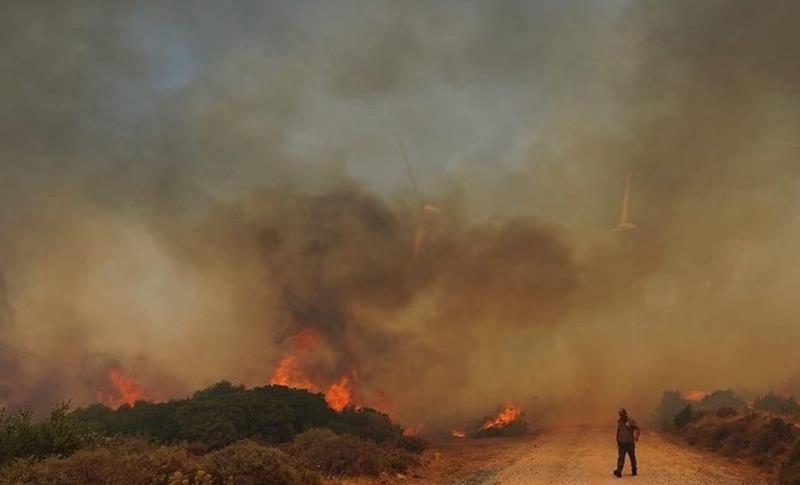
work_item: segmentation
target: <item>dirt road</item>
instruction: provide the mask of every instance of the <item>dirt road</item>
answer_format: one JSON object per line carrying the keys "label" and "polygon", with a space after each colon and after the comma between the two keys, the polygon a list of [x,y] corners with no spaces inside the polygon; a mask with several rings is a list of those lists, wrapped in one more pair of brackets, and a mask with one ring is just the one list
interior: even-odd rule
{"label": "dirt road", "polygon": [[537,435],[518,438],[460,439],[433,440],[425,453],[422,465],[401,477],[385,476],[379,479],[352,479],[330,480],[326,485],[535,485],[543,484],[556,485],[754,485],[770,483],[767,476],[753,468],[707,452],[699,451],[650,431],[644,431],[637,447],[639,462],[639,476],[632,478],[628,462],[621,480],[610,475],[616,464],[616,447],[613,428],[581,427],[562,427],[538,431]]}
{"label": "dirt road", "polygon": [[718,485],[761,484],[768,483],[767,477],[752,468],[735,463],[720,457],[690,449],[666,439],[656,433],[644,433],[637,447],[637,455],[639,462],[639,477],[631,477],[628,462],[622,480],[611,475],[616,459],[616,448],[613,429],[573,427],[545,430],[533,440],[520,441],[516,447],[512,447],[483,469],[455,482],[463,485],[488,484],[516,485],[555,484],[655,484],[689,485],[712,484]]}

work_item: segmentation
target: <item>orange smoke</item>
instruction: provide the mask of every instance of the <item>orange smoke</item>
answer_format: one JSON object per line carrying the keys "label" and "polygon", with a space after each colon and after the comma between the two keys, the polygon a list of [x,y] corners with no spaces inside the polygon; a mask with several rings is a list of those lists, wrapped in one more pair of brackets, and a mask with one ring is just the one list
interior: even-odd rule
{"label": "orange smoke", "polygon": [[690,390],[683,394],[683,398],[688,401],[697,402],[701,401],[707,394],[705,391],[697,390]]}
{"label": "orange smoke", "polygon": [[[413,255],[417,256],[420,252],[427,236],[425,226],[425,220],[422,220],[418,226],[415,233],[413,251]],[[421,212],[423,218],[430,218],[441,215],[442,213],[441,209],[431,204],[424,204],[421,208],[420,212]]]}
{"label": "orange smoke", "polygon": [[442,213],[441,209],[438,207],[431,204],[424,204],[421,210],[424,214],[441,215]]}
{"label": "orange smoke", "polygon": [[425,232],[423,228],[420,227],[416,230],[415,234],[413,250],[413,255],[416,256],[420,253],[425,237]]}
{"label": "orange smoke", "polygon": [[504,427],[512,423],[521,417],[522,413],[521,407],[517,404],[513,403],[509,403],[495,416],[489,419],[481,426],[480,430],[485,430]]}
{"label": "orange smoke", "polygon": [[309,350],[314,347],[319,343],[321,339],[317,333],[311,328],[307,328],[302,330],[297,334],[293,338],[293,343],[295,347],[299,350]]}
{"label": "orange smoke", "polygon": [[107,376],[109,381],[113,389],[113,393],[106,394],[98,393],[98,400],[103,404],[113,409],[117,409],[124,404],[131,405],[138,401],[144,400],[146,397],[142,386],[129,376],[121,369],[115,367],[108,369]]}

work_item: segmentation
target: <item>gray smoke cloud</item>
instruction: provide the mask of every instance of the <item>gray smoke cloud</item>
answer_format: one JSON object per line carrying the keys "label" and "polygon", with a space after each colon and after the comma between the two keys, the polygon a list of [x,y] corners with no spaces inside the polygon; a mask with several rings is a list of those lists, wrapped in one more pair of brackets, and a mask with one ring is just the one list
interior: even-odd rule
{"label": "gray smoke cloud", "polygon": [[[794,2],[548,2],[351,2],[156,3],[86,2],[67,4],[8,3],[0,20],[0,135],[0,269],[4,277],[0,402],[42,408],[63,398],[89,404],[108,391],[107,369],[119,367],[138,380],[153,400],[179,395],[223,378],[251,385],[266,384],[297,333],[314,328],[322,341],[307,372],[324,382],[357,368],[361,395],[385,397],[392,414],[408,424],[442,425],[474,419],[506,401],[521,401],[540,419],[591,420],[624,405],[642,413],[663,388],[706,389],[725,387],[790,390],[798,369],[794,356],[793,297],[800,283],[792,268],[800,258],[797,247],[798,65],[792,57],[800,37],[792,23],[800,13]],[[632,178],[630,212],[636,231],[613,233],[628,172]],[[417,193],[396,138],[400,137],[419,185]],[[441,214],[419,211],[424,203],[436,204]]]}

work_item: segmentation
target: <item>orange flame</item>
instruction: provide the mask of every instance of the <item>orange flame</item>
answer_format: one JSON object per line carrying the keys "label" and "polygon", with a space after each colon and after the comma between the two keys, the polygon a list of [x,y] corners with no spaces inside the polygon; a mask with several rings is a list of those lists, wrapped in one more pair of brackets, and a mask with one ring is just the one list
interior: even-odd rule
{"label": "orange flame", "polygon": [[501,428],[512,423],[521,417],[522,413],[521,407],[517,404],[513,403],[509,403],[494,417],[489,419],[481,426],[480,430],[486,430],[496,428]]}
{"label": "orange flame", "polygon": [[305,389],[315,392],[319,389],[305,374],[301,360],[308,352],[318,344],[320,339],[317,333],[312,328],[307,328],[292,337],[293,354],[287,355],[279,361],[274,370],[270,383],[274,385],[283,385],[289,387]]}
{"label": "orange flame", "polygon": [[304,389],[311,391],[318,391],[317,386],[309,379],[305,376],[303,370],[295,357],[290,355],[280,360],[275,369],[270,382],[274,385],[281,385],[289,387]]}
{"label": "orange flame", "polygon": [[353,405],[353,382],[357,380],[357,375],[354,370],[347,374],[343,375],[338,381],[330,385],[325,394],[325,398],[330,407],[336,411],[340,411],[349,406]]}
{"label": "orange flame", "polygon": [[697,402],[701,401],[707,394],[705,391],[697,390],[690,390],[683,394],[683,398],[688,401]]}
{"label": "orange flame", "polygon": [[340,411],[349,406],[355,405],[355,386],[358,381],[358,374],[354,368],[343,375],[336,381],[327,386],[306,375],[306,355],[320,343],[320,337],[312,328],[307,328],[292,337],[292,352],[277,363],[270,380],[271,384],[303,389],[313,392],[317,392],[327,387],[325,398],[329,406],[336,411]]}
{"label": "orange flame", "polygon": [[101,393],[98,397],[101,402],[112,409],[117,409],[124,404],[131,405],[138,401],[145,399],[145,394],[142,386],[129,376],[125,374],[123,370],[116,367],[113,367],[107,371],[107,376],[114,389],[114,393],[105,395]]}
{"label": "orange flame", "polygon": [[461,430],[453,430],[451,433],[453,437],[460,438],[466,438],[466,432]]}

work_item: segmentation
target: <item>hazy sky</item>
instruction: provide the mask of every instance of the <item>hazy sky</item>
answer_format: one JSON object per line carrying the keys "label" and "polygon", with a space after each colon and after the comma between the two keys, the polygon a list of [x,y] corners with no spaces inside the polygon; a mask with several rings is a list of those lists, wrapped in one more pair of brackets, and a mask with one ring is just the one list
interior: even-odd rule
{"label": "hazy sky", "polygon": [[[358,367],[363,394],[385,394],[403,421],[441,423],[479,416],[505,400],[523,400],[533,414],[546,412],[552,400],[570,417],[603,415],[626,403],[642,416],[663,388],[798,389],[794,296],[800,288],[798,177],[800,173],[799,3],[788,0],[670,1],[246,1],[210,2],[6,2],[0,9],[0,268],[3,278],[3,323],[0,335],[0,402],[41,406],[71,396],[79,405],[94,401],[110,366],[122,366],[159,400],[223,379],[264,385],[295,332],[311,327],[320,331],[327,348],[309,367],[322,381]],[[630,212],[636,231],[613,233],[628,173],[632,176]],[[420,188],[417,195],[403,160],[402,144]],[[421,203],[437,204],[439,215],[418,211]]]}

